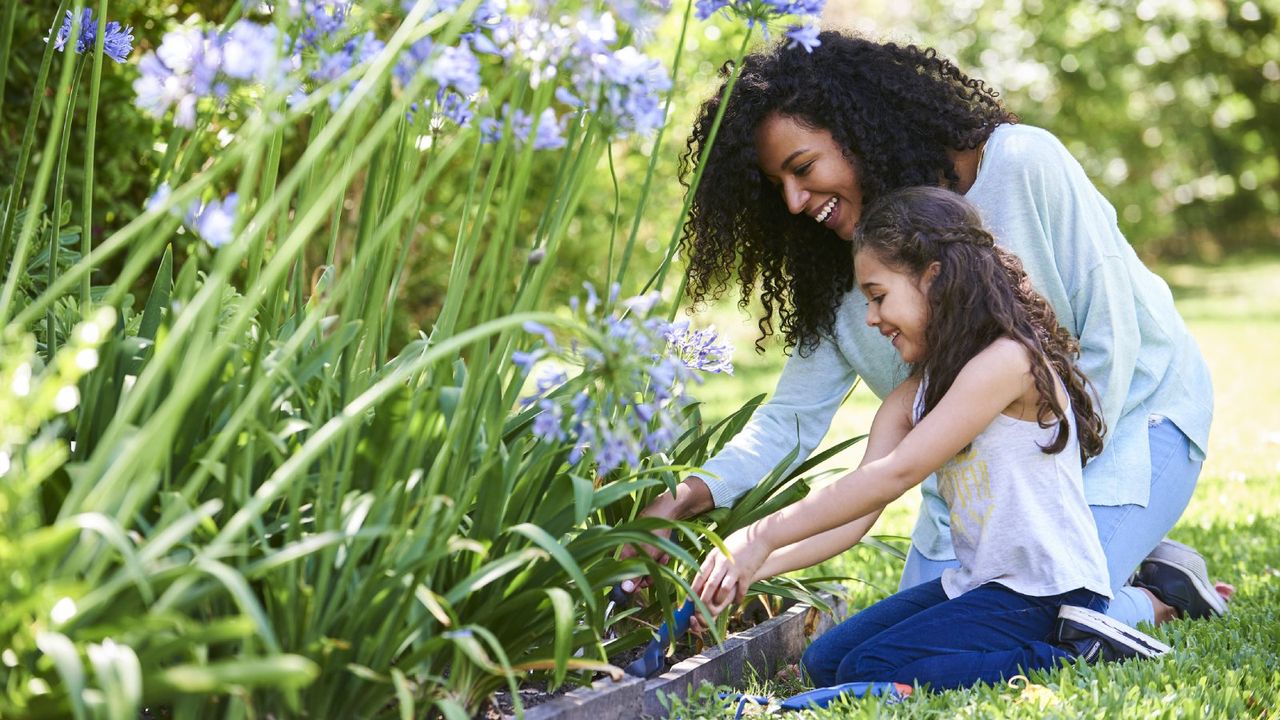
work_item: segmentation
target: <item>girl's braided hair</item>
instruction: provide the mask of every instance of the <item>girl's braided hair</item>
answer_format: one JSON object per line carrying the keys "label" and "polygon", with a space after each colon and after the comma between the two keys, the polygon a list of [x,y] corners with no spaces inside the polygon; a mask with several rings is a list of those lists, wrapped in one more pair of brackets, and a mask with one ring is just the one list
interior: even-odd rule
{"label": "girl's braided hair", "polygon": [[967,362],[1000,337],[1009,337],[1025,347],[1032,358],[1031,371],[1039,397],[1037,417],[1042,428],[1057,424],[1060,429],[1053,443],[1043,448],[1046,453],[1062,452],[1069,438],[1070,426],[1057,398],[1053,373],[1063,380],[1074,411],[1082,462],[1102,451],[1104,421],[1095,409],[1088,379],[1074,362],[1079,353],[1079,342],[1057,322],[1056,315],[1048,301],[1034,289],[1018,257],[996,245],[993,235],[984,227],[976,209],[960,195],[938,187],[916,187],[896,191],[881,198],[866,209],[854,238],[854,252],[871,251],[881,262],[918,280],[935,261],[940,269],[929,286],[924,358],[913,365],[913,374],[928,378],[923,397],[924,414],[936,407]]}
{"label": "girl's braided hair", "polygon": [[[757,351],[764,351],[760,341],[774,333],[773,318],[776,310],[787,349],[798,346],[802,355],[814,350],[822,335],[831,335],[840,299],[854,286],[846,242],[806,217],[791,215],[778,193],[759,172],[754,133],[761,121],[777,112],[810,128],[828,130],[858,172],[864,205],[890,190],[915,185],[955,185],[959,180],[949,152],[977,148],[998,124],[1018,121],[980,80],[970,78],[932,49],[879,43],[830,31],[819,34],[820,45],[811,52],[780,43],[745,58],[702,172],[681,241],[694,303],[722,295],[736,269],[741,293],[739,306],[745,308],[758,283],[763,305]],[[681,158],[681,181],[686,185],[702,150],[708,143],[732,69],[728,63],[719,71],[725,79],[716,93],[702,105]]]}

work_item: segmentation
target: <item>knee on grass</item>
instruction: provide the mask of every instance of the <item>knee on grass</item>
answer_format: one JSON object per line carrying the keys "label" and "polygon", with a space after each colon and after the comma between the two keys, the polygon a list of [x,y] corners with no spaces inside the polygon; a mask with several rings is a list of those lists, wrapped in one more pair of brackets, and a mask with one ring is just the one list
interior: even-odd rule
{"label": "knee on grass", "polygon": [[868,682],[887,681],[910,682],[899,677],[900,666],[881,655],[874,646],[869,648],[858,648],[848,653],[840,663],[834,677],[833,685],[854,682]]}

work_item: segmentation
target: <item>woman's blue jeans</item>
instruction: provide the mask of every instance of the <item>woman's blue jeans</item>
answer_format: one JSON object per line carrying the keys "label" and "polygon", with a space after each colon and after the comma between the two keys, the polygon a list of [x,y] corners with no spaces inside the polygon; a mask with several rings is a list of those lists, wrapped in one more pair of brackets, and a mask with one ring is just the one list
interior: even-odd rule
{"label": "woman's blue jeans", "polygon": [[[1154,610],[1148,597],[1142,590],[1125,585],[1131,574],[1175,524],[1189,503],[1203,463],[1190,459],[1190,441],[1172,421],[1160,420],[1149,428],[1152,481],[1149,505],[1091,506],[1108,567],[1113,595],[1107,615],[1130,626],[1145,622],[1154,624]],[[899,588],[909,588],[940,577],[944,569],[959,565],[955,560],[940,561],[928,559],[912,547],[909,553]]]}
{"label": "woman's blue jeans", "polygon": [[1051,597],[1025,596],[992,582],[949,600],[937,579],[901,591],[861,611],[815,640],[803,655],[802,664],[816,687],[856,681],[887,681],[926,685],[938,690],[969,686],[977,682],[996,683],[1029,671],[1054,667],[1060,660],[1071,660],[1073,655],[1046,642],[1062,605],[1078,605],[1102,612],[1108,603],[1104,597],[1083,588]]}

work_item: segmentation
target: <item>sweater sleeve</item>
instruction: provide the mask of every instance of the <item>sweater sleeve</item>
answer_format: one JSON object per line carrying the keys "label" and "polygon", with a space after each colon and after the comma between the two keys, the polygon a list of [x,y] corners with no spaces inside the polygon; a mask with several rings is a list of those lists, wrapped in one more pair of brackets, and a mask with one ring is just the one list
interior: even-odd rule
{"label": "sweater sleeve", "polygon": [[797,351],[788,360],[770,399],[758,408],[743,429],[715,456],[706,462],[700,476],[706,483],[718,508],[728,506],[751,489],[779,465],[793,449],[799,449],[788,471],[802,463],[814,450],[825,435],[836,412],[858,376],[833,342],[824,339],[810,355],[804,357]]}

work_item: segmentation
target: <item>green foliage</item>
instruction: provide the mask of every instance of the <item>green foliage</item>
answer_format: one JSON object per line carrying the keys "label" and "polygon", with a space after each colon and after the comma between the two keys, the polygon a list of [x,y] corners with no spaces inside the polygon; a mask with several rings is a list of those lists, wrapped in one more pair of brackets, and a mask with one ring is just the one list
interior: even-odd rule
{"label": "green foliage", "polygon": [[[233,88],[225,104],[204,100],[193,128],[167,130],[163,152],[141,151],[158,170],[99,168],[96,177],[121,173],[167,183],[148,208],[133,198],[124,225],[87,246],[75,230],[74,178],[76,133],[106,106],[70,102],[117,72],[42,46],[38,74],[5,88],[55,100],[18,133],[21,182],[0,216],[0,245],[6,268],[0,315],[5,331],[3,414],[6,418],[0,562],[13,584],[5,604],[0,713],[6,717],[133,717],[144,704],[180,717],[320,715],[338,717],[469,715],[495,690],[538,674],[555,685],[588,681],[616,651],[647,641],[651,627],[681,601],[708,525],[637,518],[645,503],[741,428],[749,408],[727,422],[704,427],[696,405],[685,409],[689,429],[673,446],[612,471],[565,461],[572,448],[531,434],[534,413],[516,405],[525,381],[511,354],[530,345],[526,322],[555,326],[565,342],[589,346],[594,332],[547,298],[559,255],[572,241],[584,191],[609,145],[608,126],[591,112],[575,114],[561,151],[543,155],[508,130],[499,142],[483,143],[478,130],[439,125],[409,105],[435,81],[426,73],[393,83],[391,62],[368,62],[287,105],[288,86]],[[441,292],[432,305],[432,329],[415,340],[398,332],[407,314],[397,299],[408,278],[409,253],[439,239]],[[552,102],[552,86],[529,82],[535,67],[520,57],[489,62],[481,110],[517,106],[535,117]],[[610,586],[640,571],[661,578],[646,608],[606,621],[602,598]],[[416,38],[389,19],[402,12],[399,3],[354,17],[386,31],[388,60]],[[240,201],[222,229],[202,227],[191,204],[209,205],[233,189]],[[663,567],[646,556],[618,560],[621,545],[654,542],[675,560]],[[776,504],[804,492],[804,481],[791,476],[754,501]],[[446,47],[465,25],[444,16],[427,29]],[[617,385],[617,368],[606,362],[591,380]],[[105,132],[99,154],[121,152]],[[675,529],[678,541],[653,536],[659,529]],[[633,212],[643,214],[647,195],[640,191]],[[619,253],[636,241],[619,232]]]}
{"label": "green foliage", "polygon": [[1120,223],[1130,240],[1148,256],[1190,256],[1212,260],[1250,248],[1277,250],[1280,237],[1280,163],[1273,149],[1280,137],[1280,2],[1262,0],[1234,3],[1200,3],[1171,0],[1124,0],[1056,3],[1031,0],[997,4],[954,4],[929,1],[922,3],[919,26],[911,32],[998,88],[1025,122],[1049,128],[1063,140],[1116,207]]}

